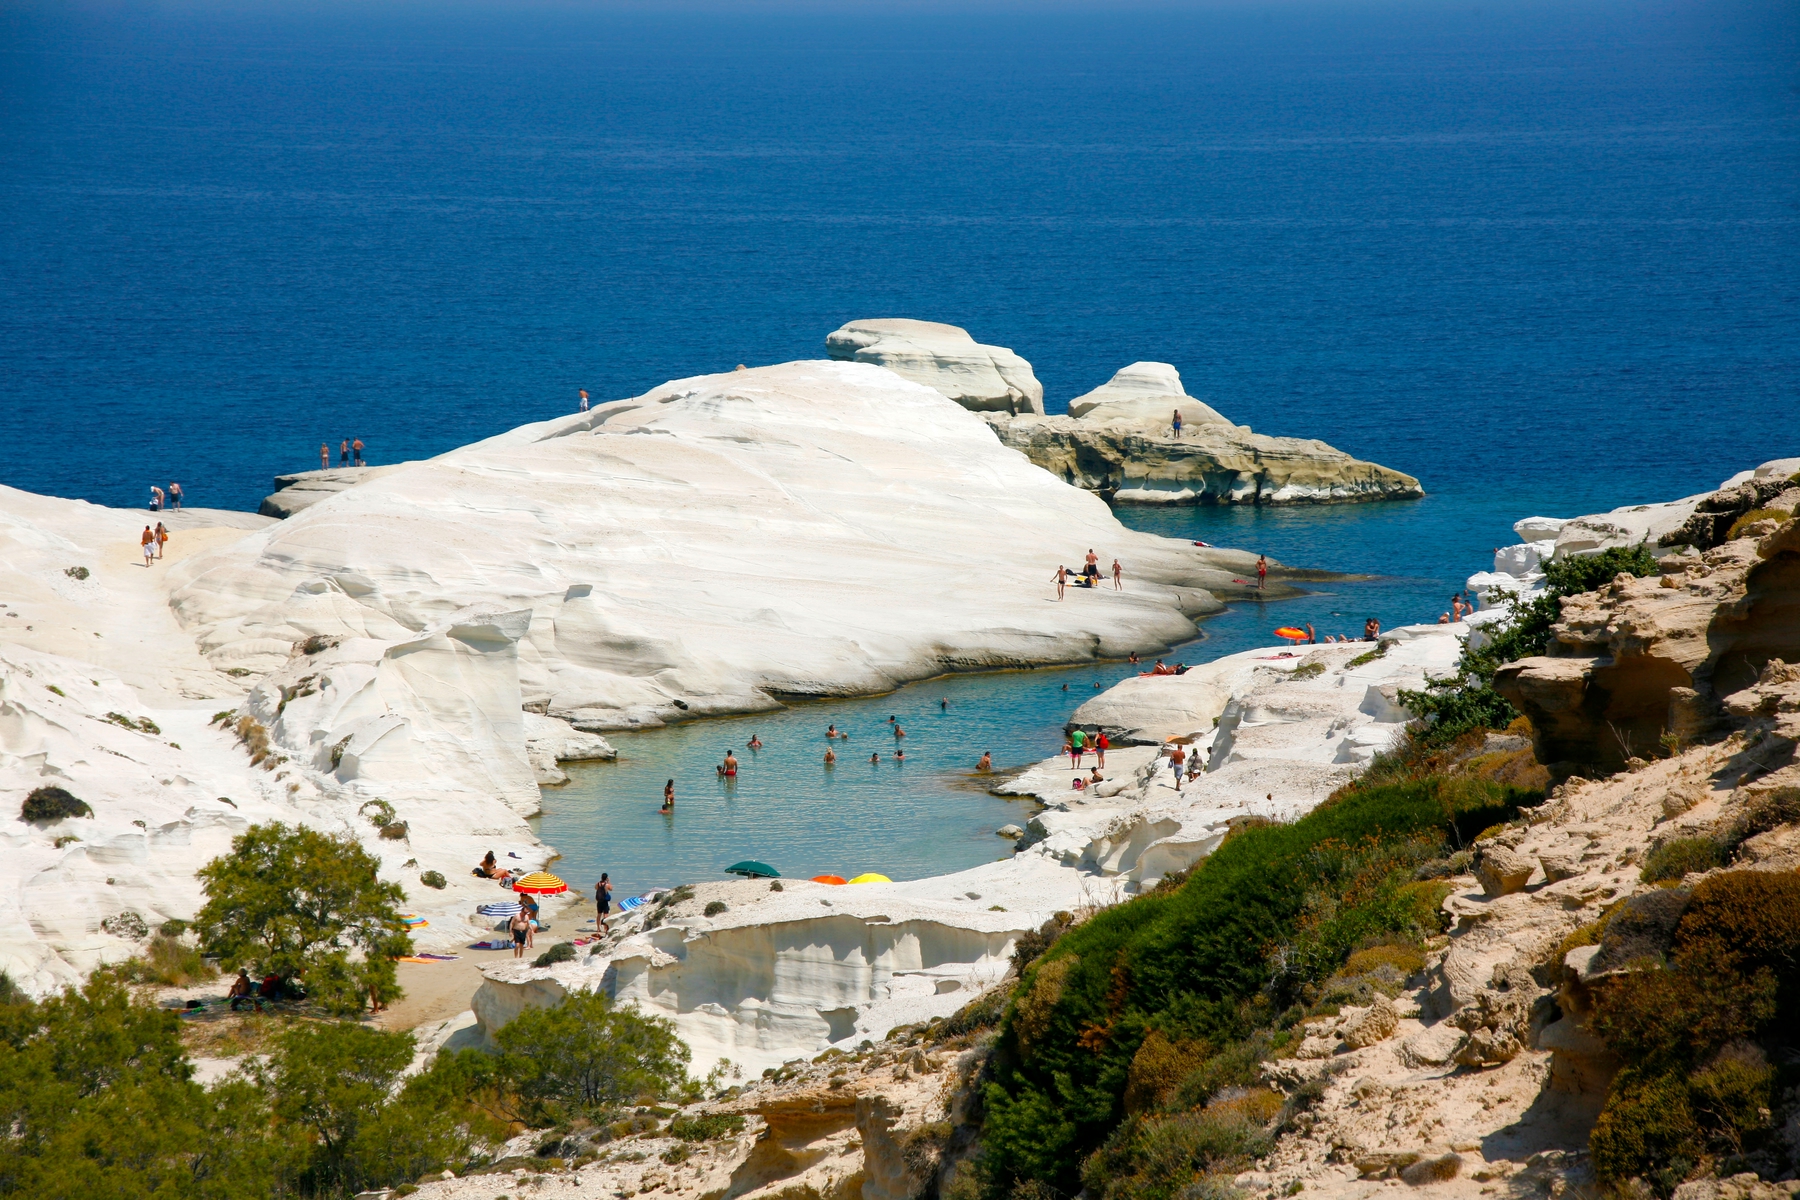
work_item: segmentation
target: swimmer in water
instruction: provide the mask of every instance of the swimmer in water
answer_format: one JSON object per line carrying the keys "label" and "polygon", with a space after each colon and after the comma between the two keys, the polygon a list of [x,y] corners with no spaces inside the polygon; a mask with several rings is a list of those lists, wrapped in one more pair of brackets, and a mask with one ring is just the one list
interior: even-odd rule
{"label": "swimmer in water", "polygon": [[984,751],[983,755],[979,761],[977,767],[978,772],[985,773],[991,772],[992,766],[991,751]]}
{"label": "swimmer in water", "polygon": [[907,736],[904,730],[896,723],[893,727],[893,733],[896,740],[903,738]]}
{"label": "swimmer in water", "polygon": [[753,732],[752,738],[747,744],[747,748],[754,750],[758,750],[764,746],[760,739],[759,735]]}
{"label": "swimmer in water", "polygon": [[872,753],[869,760],[870,764],[875,764],[879,763],[879,753]]}
{"label": "swimmer in water", "polygon": [[896,749],[894,756],[895,762],[903,762],[905,757],[903,749]]}
{"label": "swimmer in water", "polygon": [[663,805],[659,811],[663,813],[672,813],[674,805],[674,782],[672,778],[666,781],[663,797]]}
{"label": "swimmer in water", "polygon": [[947,711],[948,707],[948,702],[947,698],[940,698],[940,711]]}
{"label": "swimmer in water", "polygon": [[837,756],[833,748],[828,747],[823,760],[825,765],[829,766],[834,765],[837,760]]}
{"label": "swimmer in water", "polygon": [[829,724],[826,735],[829,740],[836,739],[839,735],[834,724]]}
{"label": "swimmer in water", "polygon": [[715,768],[720,777],[733,778],[737,775],[739,762],[728,748],[722,764]]}

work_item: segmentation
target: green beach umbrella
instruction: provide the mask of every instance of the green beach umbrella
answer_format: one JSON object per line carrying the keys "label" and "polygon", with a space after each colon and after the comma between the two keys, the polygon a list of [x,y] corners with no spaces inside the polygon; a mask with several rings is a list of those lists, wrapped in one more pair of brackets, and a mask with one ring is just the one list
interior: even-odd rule
{"label": "green beach umbrella", "polygon": [[780,878],[779,872],[767,864],[754,860],[744,860],[725,868],[726,873],[738,875],[748,878]]}

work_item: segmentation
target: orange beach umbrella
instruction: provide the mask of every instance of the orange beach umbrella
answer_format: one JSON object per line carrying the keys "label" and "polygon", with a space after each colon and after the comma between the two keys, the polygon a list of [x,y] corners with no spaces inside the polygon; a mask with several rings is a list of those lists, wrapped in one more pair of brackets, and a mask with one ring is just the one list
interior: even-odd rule
{"label": "orange beach umbrella", "polygon": [[568,887],[564,881],[552,874],[542,871],[529,874],[515,881],[512,888],[516,892],[543,895],[559,894],[568,891]]}

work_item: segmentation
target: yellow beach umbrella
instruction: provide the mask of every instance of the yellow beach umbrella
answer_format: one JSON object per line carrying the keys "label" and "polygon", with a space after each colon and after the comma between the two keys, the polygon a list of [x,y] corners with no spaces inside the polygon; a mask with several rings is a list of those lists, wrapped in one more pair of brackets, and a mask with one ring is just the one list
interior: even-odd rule
{"label": "yellow beach umbrella", "polygon": [[541,895],[560,894],[569,890],[565,882],[553,874],[540,871],[525,876],[514,882],[513,891]]}
{"label": "yellow beach umbrella", "polygon": [[851,885],[859,884],[893,882],[887,876],[877,873],[865,873],[852,878],[847,882]]}

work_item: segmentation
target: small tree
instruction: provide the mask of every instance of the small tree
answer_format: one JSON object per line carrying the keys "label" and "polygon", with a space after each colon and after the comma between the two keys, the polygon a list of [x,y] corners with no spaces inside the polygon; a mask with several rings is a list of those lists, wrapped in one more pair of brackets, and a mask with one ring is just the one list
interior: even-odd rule
{"label": "small tree", "polygon": [[397,1087],[416,1050],[412,1033],[389,1033],[351,1023],[306,1023],[284,1034],[275,1053],[259,1070],[259,1082],[272,1099],[274,1112],[281,1120],[304,1130],[311,1145],[302,1174],[311,1194],[332,1195],[403,1182],[464,1156],[468,1140],[457,1128],[453,1113],[431,1104],[421,1104],[411,1090]]}
{"label": "small tree", "polygon": [[274,823],[253,826],[233,841],[231,853],[211,861],[197,872],[208,900],[196,919],[207,951],[217,955],[228,970],[242,966],[304,980],[309,995],[333,1012],[359,1012],[367,998],[386,1003],[400,995],[393,959],[411,952],[411,943],[398,909],[405,896],[399,885],[378,880],[378,861],[350,838]]}
{"label": "small tree", "polygon": [[559,1006],[526,1008],[494,1036],[502,1054],[501,1069],[522,1099],[551,1111],[601,1110],[646,1097],[663,1097],[683,1085],[690,1054],[669,1021],[614,1006],[602,993],[573,992]]}

